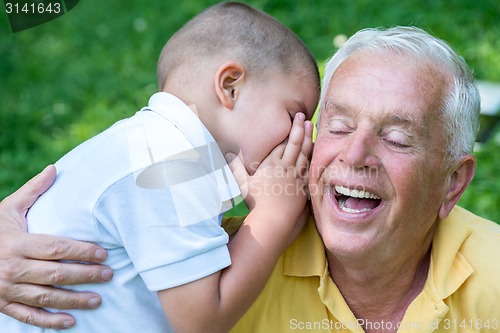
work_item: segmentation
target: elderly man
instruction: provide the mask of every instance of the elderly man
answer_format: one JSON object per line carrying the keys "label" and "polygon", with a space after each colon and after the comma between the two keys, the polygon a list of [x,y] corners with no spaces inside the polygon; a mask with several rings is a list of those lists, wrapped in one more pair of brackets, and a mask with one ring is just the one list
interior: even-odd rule
{"label": "elderly man", "polygon": [[359,32],[349,39],[326,66],[318,133],[310,168],[310,185],[315,224],[311,222],[282,257],[264,292],[236,328],[235,332],[284,332],[306,330],[333,332],[499,332],[500,312],[496,304],[500,298],[500,265],[497,258],[500,248],[500,226],[454,206],[474,176],[475,161],[472,152],[479,114],[479,96],[471,73],[464,62],[443,42],[418,29],[398,27],[386,30],[367,30]]}
{"label": "elderly man", "polygon": [[[326,65],[318,133],[310,168],[310,189],[314,217],[280,259],[264,291],[233,331],[238,332],[288,332],[305,331],[328,332],[499,332],[500,314],[496,304],[500,296],[500,265],[496,257],[500,249],[500,226],[454,206],[474,176],[475,162],[472,152],[479,114],[479,98],[472,74],[464,62],[443,42],[416,28],[397,27],[386,30],[367,29],[352,36]],[[38,313],[14,302],[49,306],[55,303],[68,307],[71,301],[80,306],[93,295],[62,295],[61,291],[45,294],[46,303],[27,297],[16,287],[19,282],[54,283],[29,274],[22,280],[15,271],[32,264],[42,275],[41,263],[20,259],[28,250],[4,240],[10,254],[4,261],[3,278],[2,300],[9,310],[4,312],[39,325],[60,325],[65,315],[56,318]],[[4,226],[20,211],[11,209],[18,200],[15,196],[2,205]],[[88,250],[80,243],[71,243],[75,258],[88,260]],[[73,279],[72,270],[57,266],[55,270],[63,275],[63,282]],[[85,272],[91,279],[105,268],[92,265]],[[47,259],[64,259],[68,250]],[[35,186],[35,193],[43,191],[46,184]],[[25,196],[25,207],[29,206],[30,196]],[[13,262],[19,263],[19,268],[13,269]]]}

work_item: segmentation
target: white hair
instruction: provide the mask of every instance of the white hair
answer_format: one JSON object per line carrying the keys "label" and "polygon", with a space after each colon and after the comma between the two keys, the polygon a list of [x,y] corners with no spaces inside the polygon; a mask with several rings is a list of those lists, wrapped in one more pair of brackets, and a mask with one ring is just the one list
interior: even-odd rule
{"label": "white hair", "polygon": [[472,153],[479,125],[480,97],[472,72],[463,59],[456,54],[446,42],[432,36],[421,29],[414,27],[393,27],[388,29],[364,29],[359,31],[347,40],[326,64],[322,86],[320,106],[324,106],[324,98],[335,70],[350,56],[359,51],[376,51],[380,52],[387,51],[410,55],[436,64],[439,69],[443,68],[443,74],[451,75],[453,81],[448,92],[442,101],[442,120],[448,143],[448,161],[455,160],[461,156]]}

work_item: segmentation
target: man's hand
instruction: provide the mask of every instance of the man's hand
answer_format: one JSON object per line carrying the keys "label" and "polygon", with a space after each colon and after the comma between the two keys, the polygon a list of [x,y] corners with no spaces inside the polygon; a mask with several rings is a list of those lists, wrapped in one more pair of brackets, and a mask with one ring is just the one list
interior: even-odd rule
{"label": "man's hand", "polygon": [[[46,235],[26,234],[26,215],[29,208],[54,182],[56,175],[56,168],[50,164],[43,172],[36,176],[14,193],[0,202],[0,272],[0,312],[26,323],[42,327],[60,329],[72,327],[77,323],[71,315],[63,313],[51,313],[39,308],[43,307],[59,309],[93,309],[98,307],[102,301],[99,295],[87,292],[77,292],[51,287],[51,285],[64,285],[105,282],[112,278],[112,272],[107,266],[97,265],[106,259],[107,255],[105,250],[94,244]],[[60,263],[56,260],[71,260],[95,264]]]}

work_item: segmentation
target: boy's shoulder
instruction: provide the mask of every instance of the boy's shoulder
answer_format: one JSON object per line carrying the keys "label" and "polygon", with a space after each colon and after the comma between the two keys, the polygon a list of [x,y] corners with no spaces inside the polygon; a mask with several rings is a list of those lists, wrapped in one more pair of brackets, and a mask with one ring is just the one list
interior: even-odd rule
{"label": "boy's shoulder", "polygon": [[155,112],[143,111],[139,111],[131,117],[120,120],[102,132],[78,146],[75,150],[80,150],[86,146],[90,147],[83,150],[99,151],[104,151],[109,157],[119,155],[129,156],[131,158],[147,155],[149,160],[157,161],[164,158],[175,154],[181,151],[192,148],[189,138],[170,121]]}
{"label": "boy's shoulder", "polygon": [[65,173],[66,177],[81,178],[83,173],[92,175],[101,179],[102,183],[112,183],[128,175],[184,150],[193,148],[185,135],[166,119],[153,112],[138,111],[134,116],[118,121],[107,129],[77,146],[55,163],[60,177]]}

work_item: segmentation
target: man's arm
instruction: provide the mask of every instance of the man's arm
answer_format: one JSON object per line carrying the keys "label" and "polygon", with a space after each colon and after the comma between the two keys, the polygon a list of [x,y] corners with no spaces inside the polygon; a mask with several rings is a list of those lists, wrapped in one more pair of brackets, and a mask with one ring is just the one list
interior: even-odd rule
{"label": "man's arm", "polygon": [[[77,292],[51,287],[51,285],[68,285],[86,283],[95,283],[109,281],[112,277],[112,272],[108,267],[96,264],[105,261],[107,254],[105,250],[94,244],[46,235],[35,235],[26,233],[26,215],[28,210],[38,198],[42,194],[52,185],[56,176],[56,168],[51,164],[41,173],[33,178],[17,191],[0,202],[0,272],[0,312],[26,323],[42,327],[61,329],[72,327],[76,324],[75,319],[67,313],[50,313],[39,308],[43,307],[59,309],[90,309],[97,308],[101,303],[101,297],[97,294],[86,292]],[[96,263],[93,265],[68,263],[61,263],[56,260],[72,260],[90,263]]]}

